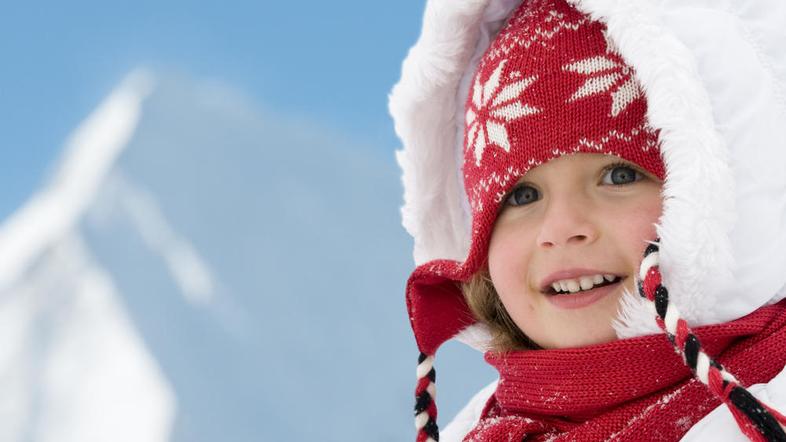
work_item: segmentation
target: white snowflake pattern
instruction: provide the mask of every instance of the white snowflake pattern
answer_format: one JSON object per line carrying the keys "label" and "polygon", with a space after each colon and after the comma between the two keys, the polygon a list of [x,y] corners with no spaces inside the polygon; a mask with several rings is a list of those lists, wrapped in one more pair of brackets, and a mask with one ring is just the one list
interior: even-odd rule
{"label": "white snowflake pattern", "polygon": [[570,102],[594,95],[607,93],[611,89],[612,104],[610,115],[615,117],[625,110],[629,104],[641,96],[641,91],[636,82],[631,68],[606,56],[599,55],[590,57],[565,65],[564,70],[573,72],[590,77],[584,83],[567,101]]}
{"label": "white snowflake pattern", "polygon": [[502,60],[489,77],[487,81],[481,84],[480,77],[476,78],[473,86],[471,104],[466,112],[467,140],[467,149],[473,149],[476,163],[479,166],[485,148],[490,144],[497,145],[506,152],[510,151],[510,141],[506,123],[525,116],[539,113],[540,109],[522,103],[519,98],[528,87],[536,80],[536,76],[521,78],[520,73],[515,73],[510,76],[512,82],[500,88],[503,68],[507,60]]}

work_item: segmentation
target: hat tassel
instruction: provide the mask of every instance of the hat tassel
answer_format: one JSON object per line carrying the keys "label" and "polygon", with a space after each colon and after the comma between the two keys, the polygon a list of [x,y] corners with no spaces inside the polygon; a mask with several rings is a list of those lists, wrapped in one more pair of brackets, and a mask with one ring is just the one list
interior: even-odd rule
{"label": "hat tassel", "polygon": [[435,402],[435,370],[433,366],[434,359],[434,355],[427,355],[421,352],[418,359],[417,376],[418,380],[415,394],[416,398],[415,413],[415,424],[417,431],[417,442],[437,442],[439,439],[439,430],[436,422],[437,414],[437,410]]}

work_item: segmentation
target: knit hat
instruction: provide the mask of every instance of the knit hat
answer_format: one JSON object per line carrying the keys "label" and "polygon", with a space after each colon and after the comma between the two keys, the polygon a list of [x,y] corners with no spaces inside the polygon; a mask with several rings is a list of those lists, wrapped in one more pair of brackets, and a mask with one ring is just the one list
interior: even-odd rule
{"label": "knit hat", "polygon": [[[439,346],[476,322],[465,302],[457,282],[465,282],[482,267],[487,258],[488,245],[498,210],[508,192],[528,170],[561,156],[576,153],[593,153],[615,155],[636,164],[662,180],[666,177],[658,146],[658,132],[647,124],[647,102],[631,67],[627,65],[605,34],[605,26],[581,13],[562,0],[533,0],[524,2],[514,10],[507,22],[483,55],[472,80],[465,108],[462,177],[471,217],[471,240],[467,257],[463,261],[437,259],[418,266],[410,277],[407,286],[407,304],[411,322],[420,351],[415,413],[419,441],[438,438],[434,397],[434,355]],[[660,319],[658,323],[682,352],[688,352],[685,343],[696,338],[669,302],[667,290],[661,285],[657,264],[657,247],[647,250],[640,277],[640,294],[656,304]],[[728,385],[738,386],[734,377],[704,354],[697,342],[690,345],[689,365],[705,384],[714,382],[714,390],[728,404]],[[702,375],[697,372],[696,360],[704,362]],[[670,308],[669,322],[664,321]]]}

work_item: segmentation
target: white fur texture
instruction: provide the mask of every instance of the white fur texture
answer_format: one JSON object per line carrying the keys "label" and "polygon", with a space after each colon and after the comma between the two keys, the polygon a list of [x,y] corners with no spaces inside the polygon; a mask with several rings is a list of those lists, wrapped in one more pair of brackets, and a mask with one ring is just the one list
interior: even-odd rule
{"label": "white fur texture", "polygon": [[487,326],[482,323],[477,323],[465,328],[453,338],[481,352],[484,352],[490,349],[490,341],[491,335]]}
{"label": "white fur texture", "polygon": [[652,334],[661,333],[656,321],[657,312],[655,311],[654,304],[643,298],[637,292],[632,292],[626,289],[620,301],[620,308],[618,316],[613,325],[618,337],[622,339]]}
{"label": "white fur texture", "polygon": [[690,323],[713,322],[717,319],[713,309],[712,295],[716,288],[731,282],[732,257],[729,233],[733,224],[733,176],[728,164],[728,152],[725,143],[716,130],[709,98],[697,71],[695,58],[688,48],[657,20],[660,15],[651,2],[643,0],[634,2],[617,0],[568,0],[579,9],[607,25],[607,34],[613,40],[624,59],[634,67],[648,101],[648,118],[651,125],[660,129],[661,151],[667,172],[663,190],[664,203],[662,216],[657,230],[661,240],[661,271],[672,302],[678,306]]}
{"label": "white fur texture", "polygon": [[469,244],[469,218],[462,202],[464,198],[463,188],[455,168],[457,162],[454,149],[458,127],[455,116],[464,103],[457,103],[457,88],[475,48],[480,33],[478,25],[490,0],[467,0],[457,1],[429,0],[426,5],[421,36],[404,61],[401,80],[393,89],[389,98],[389,110],[394,119],[396,132],[403,142],[403,150],[397,152],[397,159],[403,170],[404,196],[405,203],[402,209],[403,225],[414,238],[414,257],[417,264],[438,258],[461,260],[465,259]]}

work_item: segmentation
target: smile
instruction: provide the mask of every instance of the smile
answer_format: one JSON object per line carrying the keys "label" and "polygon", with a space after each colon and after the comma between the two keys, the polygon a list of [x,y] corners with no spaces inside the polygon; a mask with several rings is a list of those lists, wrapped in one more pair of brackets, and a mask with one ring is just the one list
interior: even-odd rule
{"label": "smile", "polygon": [[[605,279],[601,282],[597,284],[593,283],[588,289],[583,289],[580,285],[577,290],[573,282],[566,292],[562,291],[557,291],[552,287],[550,291],[546,293],[547,299],[552,305],[562,309],[574,309],[586,307],[614,292],[620,287],[626,278],[619,277],[615,277],[611,280]],[[584,288],[588,286],[585,280]],[[574,292],[569,289],[576,289]]]}
{"label": "smile", "polygon": [[557,294],[574,293],[591,290],[594,288],[601,287],[615,283],[622,279],[621,277],[610,274],[597,274],[595,275],[583,276],[576,279],[566,279],[553,282],[551,285],[552,290],[550,294]]}

